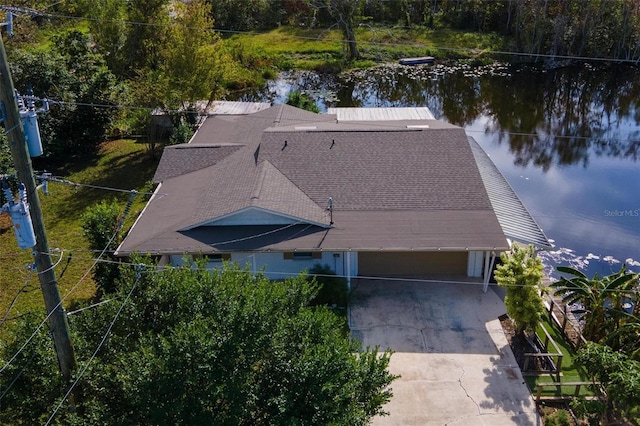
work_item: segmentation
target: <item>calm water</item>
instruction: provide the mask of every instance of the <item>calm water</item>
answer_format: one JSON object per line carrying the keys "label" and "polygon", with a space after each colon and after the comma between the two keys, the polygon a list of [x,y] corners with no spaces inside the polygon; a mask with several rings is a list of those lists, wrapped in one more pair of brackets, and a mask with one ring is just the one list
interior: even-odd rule
{"label": "calm water", "polygon": [[630,269],[640,272],[640,69],[629,67],[598,67],[586,66],[549,70],[494,65],[478,68],[459,66],[433,66],[415,67],[387,66],[335,76],[322,76],[314,73],[284,74],[260,90],[242,95],[243,100],[265,100],[282,103],[290,89],[297,88],[315,97],[321,109],[336,106],[382,107],[391,106],[427,106],[437,118],[462,126],[481,144],[514,188],[555,247],[542,256],[550,273],[557,264],[569,265],[583,269],[588,275],[612,273],[626,262]]}

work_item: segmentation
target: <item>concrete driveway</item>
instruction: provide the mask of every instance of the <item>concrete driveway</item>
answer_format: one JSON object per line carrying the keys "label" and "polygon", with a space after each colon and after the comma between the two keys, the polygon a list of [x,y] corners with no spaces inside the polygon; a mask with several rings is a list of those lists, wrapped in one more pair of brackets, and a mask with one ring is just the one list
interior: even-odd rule
{"label": "concrete driveway", "polygon": [[391,415],[375,418],[372,425],[542,425],[533,400],[525,384],[503,332],[498,317],[506,312],[503,302],[491,289],[484,295],[480,282],[460,284],[443,282],[357,279],[352,285],[353,295],[350,313],[350,322],[353,336],[361,340],[365,346],[378,346],[382,349],[389,348],[395,351],[390,363],[390,372],[403,376],[392,383],[394,396],[384,408]]}

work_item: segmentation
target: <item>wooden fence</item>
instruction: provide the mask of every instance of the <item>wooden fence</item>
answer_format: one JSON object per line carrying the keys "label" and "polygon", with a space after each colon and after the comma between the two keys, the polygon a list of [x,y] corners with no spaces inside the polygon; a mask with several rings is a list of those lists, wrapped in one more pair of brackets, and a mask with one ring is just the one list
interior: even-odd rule
{"label": "wooden fence", "polygon": [[[561,374],[563,357],[562,352],[548,332],[542,324],[540,326],[544,333],[544,339],[542,339],[536,334],[537,341],[535,346],[540,348],[540,352],[530,353],[525,353],[524,358],[524,363],[522,371],[523,375],[555,374],[558,380]],[[552,345],[552,351],[549,351],[549,345]],[[536,363],[535,358],[541,361]]]}
{"label": "wooden fence", "polygon": [[581,348],[587,341],[583,336],[578,322],[571,312],[569,312],[566,304],[560,303],[551,297],[547,296],[545,301],[544,301],[548,311],[550,321],[558,327],[566,338],[567,342],[571,345],[574,352]]}
{"label": "wooden fence", "polygon": [[[597,382],[550,382],[546,383],[537,383],[536,402],[539,405],[541,401],[569,401],[580,396],[580,391],[582,386],[591,387],[596,395],[594,396],[584,396],[582,397],[588,400],[599,400],[606,401],[606,395],[602,388],[601,383]],[[543,388],[555,387],[557,391],[558,395],[542,395]],[[573,395],[562,394],[560,388],[563,387],[571,387],[571,386],[575,387]]]}

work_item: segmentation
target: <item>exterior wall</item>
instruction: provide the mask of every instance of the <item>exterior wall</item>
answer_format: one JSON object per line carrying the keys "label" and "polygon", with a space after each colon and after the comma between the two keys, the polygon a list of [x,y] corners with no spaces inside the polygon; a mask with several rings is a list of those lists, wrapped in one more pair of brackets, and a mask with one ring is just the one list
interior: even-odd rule
{"label": "exterior wall", "polygon": [[468,256],[466,251],[464,252],[362,252],[358,253],[358,274],[361,276],[408,276],[441,275],[463,275],[467,273]]}
{"label": "exterior wall", "polygon": [[467,277],[483,277],[483,272],[484,252],[480,251],[468,251]]}
{"label": "exterior wall", "polygon": [[224,218],[216,220],[211,223],[217,226],[246,225],[285,225],[294,223],[296,220],[284,216],[275,214],[256,208],[251,208],[234,214]]}
{"label": "exterior wall", "polygon": [[[242,267],[248,266],[252,272],[257,273],[264,269],[265,275],[271,279],[282,279],[298,274],[302,271],[311,269],[315,264],[327,264],[339,275],[347,277],[353,277],[357,275],[358,269],[357,254],[348,252],[326,252],[316,252],[319,257],[315,258],[300,259],[292,258],[288,254],[282,253],[232,253],[230,260],[238,264]],[[171,265],[178,266],[185,264],[184,256],[171,256]],[[222,261],[211,261],[207,263],[207,267],[212,269],[222,265]],[[346,256],[350,256],[349,260]]]}

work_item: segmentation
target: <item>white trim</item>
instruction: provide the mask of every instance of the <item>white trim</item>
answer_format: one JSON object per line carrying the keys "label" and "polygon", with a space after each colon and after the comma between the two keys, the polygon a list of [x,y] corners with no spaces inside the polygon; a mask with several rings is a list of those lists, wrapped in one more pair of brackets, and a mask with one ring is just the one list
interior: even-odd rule
{"label": "white trim", "polygon": [[[309,224],[319,226],[325,228],[330,228],[330,225],[285,214],[272,210],[256,206],[248,206],[243,208],[221,216],[219,216],[214,219],[203,222],[180,229],[178,231],[188,231],[199,227],[208,226],[215,226],[216,222],[241,214],[252,211],[258,211],[289,220],[291,221],[286,224]],[[234,226],[232,225],[221,225],[224,226]],[[269,225],[267,224],[259,224],[262,225]]]}
{"label": "white trim", "polygon": [[[147,208],[154,200],[160,189],[162,185],[162,182],[160,182],[147,203],[138,216],[129,230],[127,235],[131,234],[138,222],[143,216]],[[114,256],[118,256],[121,248],[126,240],[126,236],[114,252]]]}

